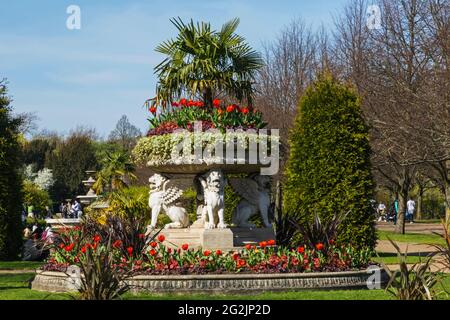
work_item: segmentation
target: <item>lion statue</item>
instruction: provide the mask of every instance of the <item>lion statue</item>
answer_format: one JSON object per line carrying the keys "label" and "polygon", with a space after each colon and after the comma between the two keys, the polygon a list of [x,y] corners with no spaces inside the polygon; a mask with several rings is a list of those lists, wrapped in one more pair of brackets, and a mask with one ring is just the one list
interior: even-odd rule
{"label": "lion statue", "polygon": [[165,212],[172,222],[165,225],[165,229],[176,228],[185,228],[189,226],[189,218],[185,209],[177,204],[176,202],[183,193],[185,186],[177,180],[172,181],[167,177],[157,173],[149,178],[150,191],[149,194],[149,206],[151,209],[151,224],[147,228],[151,230],[155,228],[157,223],[158,217],[161,211]]}
{"label": "lion statue", "polygon": [[233,189],[242,199],[238,204],[233,214],[232,222],[235,226],[242,227],[254,228],[255,224],[248,222],[249,218],[259,212],[265,227],[273,227],[269,220],[269,209],[271,205],[270,194],[271,182],[269,176],[265,176],[254,174],[246,178],[242,179],[240,178],[230,179],[230,184]]}
{"label": "lion statue", "polygon": [[205,222],[205,229],[212,229],[217,228],[221,229],[228,228],[224,221],[224,188],[226,183],[226,179],[221,170],[211,170],[203,175],[197,177],[201,184],[201,189],[202,195],[199,197],[204,200],[204,205],[202,207],[202,218]]}

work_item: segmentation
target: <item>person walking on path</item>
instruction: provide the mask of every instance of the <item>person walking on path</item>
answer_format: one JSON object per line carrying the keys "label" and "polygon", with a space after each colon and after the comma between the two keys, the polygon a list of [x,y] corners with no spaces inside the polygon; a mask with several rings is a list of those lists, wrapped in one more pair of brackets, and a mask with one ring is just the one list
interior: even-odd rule
{"label": "person walking on path", "polygon": [[407,212],[406,216],[407,220],[411,223],[413,223],[413,219],[415,208],[415,204],[414,200],[410,199],[407,202]]}
{"label": "person walking on path", "polygon": [[394,224],[395,226],[397,222],[398,212],[398,200],[396,197],[393,204],[394,218],[393,220]]}

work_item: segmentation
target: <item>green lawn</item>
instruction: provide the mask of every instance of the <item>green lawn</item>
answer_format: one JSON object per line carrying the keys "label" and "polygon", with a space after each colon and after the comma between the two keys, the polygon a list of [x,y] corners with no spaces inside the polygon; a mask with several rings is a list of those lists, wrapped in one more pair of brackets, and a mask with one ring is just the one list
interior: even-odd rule
{"label": "green lawn", "polygon": [[[255,300],[263,299],[272,300],[379,300],[392,299],[391,295],[383,290],[336,290],[332,291],[320,290],[309,291],[289,292],[279,292],[277,293],[269,292],[253,295],[214,295],[198,294],[190,295],[166,294],[162,295],[150,294],[141,294],[137,295],[127,294],[122,297],[127,300],[219,300],[223,299],[234,300],[250,299]],[[0,300],[38,300],[47,299],[51,300],[74,299],[77,294],[50,293],[35,291],[30,289],[30,281],[35,277],[33,273],[25,274],[0,274]],[[450,285],[450,276],[444,277],[444,284],[447,289]],[[441,298],[449,298],[444,296]]]}
{"label": "green lawn", "polygon": [[377,232],[379,240],[388,240],[388,236],[392,241],[405,242],[421,244],[437,244],[444,245],[445,243],[442,237],[438,235],[432,234],[420,234],[414,233],[398,234],[391,231],[386,231],[378,230]]}
{"label": "green lawn", "polygon": [[44,264],[44,262],[28,261],[0,261],[0,270],[32,270],[36,269],[42,265]]}
{"label": "green lawn", "polygon": [[[396,253],[384,252],[377,252],[377,255],[376,255],[372,257],[372,261],[380,263],[389,264],[397,264],[400,262]],[[418,263],[416,262],[424,261],[426,256],[425,255],[421,256],[415,255],[408,255],[406,261],[406,263],[411,264]]]}

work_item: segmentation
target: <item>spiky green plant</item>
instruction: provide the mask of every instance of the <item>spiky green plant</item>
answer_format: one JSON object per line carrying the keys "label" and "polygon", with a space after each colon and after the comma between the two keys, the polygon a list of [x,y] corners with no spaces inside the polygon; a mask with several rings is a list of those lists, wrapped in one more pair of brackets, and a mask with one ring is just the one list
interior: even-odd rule
{"label": "spiky green plant", "polygon": [[386,288],[386,291],[390,293],[399,300],[433,300],[438,294],[434,289],[435,285],[440,281],[438,274],[431,272],[430,266],[432,259],[432,255],[427,257],[424,262],[420,261],[409,267],[407,263],[407,250],[404,254],[395,242],[388,238],[388,239],[394,247],[396,249],[399,261],[399,269],[392,271],[383,263],[382,264],[390,278]]}
{"label": "spiky green plant", "polygon": [[81,282],[78,290],[80,294],[79,298],[83,300],[111,300],[118,299],[125,293],[130,290],[130,285],[125,281],[133,275],[130,271],[125,271],[120,269],[113,263],[114,259],[113,252],[111,249],[111,237],[109,239],[106,247],[92,248],[88,248],[83,256],[81,256],[79,263],[81,274],[80,280]]}

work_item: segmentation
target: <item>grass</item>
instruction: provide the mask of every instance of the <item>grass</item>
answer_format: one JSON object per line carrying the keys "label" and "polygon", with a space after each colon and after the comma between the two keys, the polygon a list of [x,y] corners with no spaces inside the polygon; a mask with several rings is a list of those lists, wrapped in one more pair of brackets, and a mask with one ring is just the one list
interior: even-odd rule
{"label": "grass", "polygon": [[379,240],[388,240],[388,236],[392,241],[403,242],[422,244],[435,244],[444,245],[445,243],[442,237],[438,235],[434,234],[422,234],[412,233],[398,234],[391,231],[378,230],[377,232]]}
{"label": "grass", "polygon": [[[394,298],[382,289],[377,290],[336,290],[332,291],[322,290],[309,290],[294,292],[265,292],[253,295],[226,295],[216,294],[212,295],[202,294],[142,294],[134,295],[129,293],[122,296],[126,300],[242,300],[246,299],[255,300],[388,300]],[[30,289],[30,282],[34,276],[33,272],[25,274],[0,274],[0,300],[41,300],[45,299],[52,300],[68,300],[76,298],[77,294],[55,293],[41,292]],[[450,274],[444,277],[443,283],[446,288],[450,288]],[[441,298],[448,298],[448,296],[442,296]]]}
{"label": "grass", "polygon": [[0,261],[0,270],[32,270],[36,269],[42,265],[44,264],[44,262],[36,261]]}
{"label": "grass", "polygon": [[[377,255],[376,255],[372,257],[372,261],[380,263],[389,264],[398,264],[398,258],[397,253],[385,252],[377,252]],[[417,263],[421,261],[425,261],[426,255],[419,256],[419,255],[408,254],[406,261],[407,264],[412,264]]]}
{"label": "grass", "polygon": [[[332,291],[316,290],[314,291],[284,292],[266,292],[254,295],[226,295],[216,294],[212,295],[206,294],[163,294],[142,294],[134,295],[129,293],[122,296],[126,300],[242,300],[246,299],[257,300],[375,300],[390,299],[390,295],[382,290],[338,290]],[[0,300],[36,300],[47,299],[52,300],[73,299],[73,295],[61,293],[50,293],[31,290],[29,283],[35,277],[33,273],[25,274],[0,274]]]}

